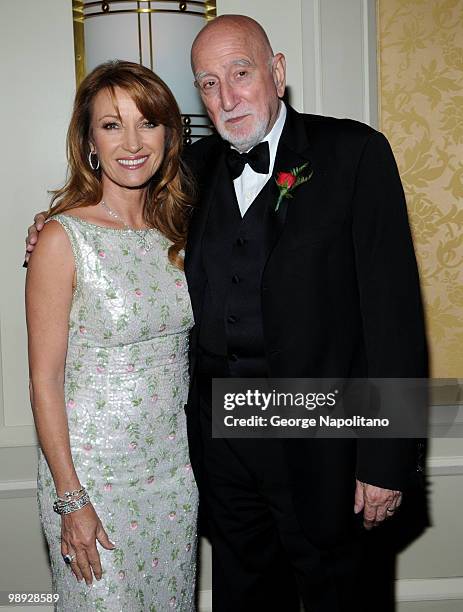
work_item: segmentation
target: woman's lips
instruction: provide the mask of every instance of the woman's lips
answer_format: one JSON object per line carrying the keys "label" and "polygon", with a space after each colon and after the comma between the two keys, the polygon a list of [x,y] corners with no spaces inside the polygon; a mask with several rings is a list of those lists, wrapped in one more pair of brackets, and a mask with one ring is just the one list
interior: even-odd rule
{"label": "woman's lips", "polygon": [[142,156],[134,158],[120,158],[116,160],[120,165],[126,169],[130,170],[134,170],[138,169],[145,164],[149,156]]}

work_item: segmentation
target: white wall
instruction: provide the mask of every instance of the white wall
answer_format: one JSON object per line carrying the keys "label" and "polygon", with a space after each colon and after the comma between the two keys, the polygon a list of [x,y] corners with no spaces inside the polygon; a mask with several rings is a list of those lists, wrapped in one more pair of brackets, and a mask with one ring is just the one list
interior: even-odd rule
{"label": "white wall", "polygon": [[376,16],[375,3],[370,0],[301,0],[302,46],[301,50],[303,67],[303,88],[304,110],[308,112],[338,117],[349,117],[377,127],[378,113],[376,43]]}
{"label": "white wall", "polygon": [[[0,592],[14,589],[49,590],[50,581],[46,554],[38,523],[35,490],[36,451],[27,388],[27,360],[23,300],[24,270],[21,266],[23,260],[25,231],[34,213],[48,206],[47,190],[61,184],[65,173],[64,139],[74,93],[74,69],[71,0],[24,0],[20,2],[3,2],[0,23],[0,64],[2,135],[0,174],[0,266],[2,282],[0,296]],[[243,13],[258,19],[267,30],[275,50],[284,52],[288,62],[288,80],[295,109],[356,118],[375,124],[376,93],[374,62],[374,19],[371,12],[375,0],[243,0],[217,0],[219,13]],[[462,525],[459,513],[463,503],[463,454],[461,440],[434,441],[430,462],[432,474],[433,527],[400,557],[398,593],[401,600],[400,612],[455,612],[462,609],[463,592]],[[203,610],[210,609],[210,551],[203,543],[201,586],[203,593]]]}
{"label": "white wall", "polygon": [[28,394],[27,350],[23,303],[25,270],[21,267],[24,257],[24,236],[34,213],[48,207],[47,189],[55,187],[63,181],[65,170],[64,140],[74,89],[74,70],[71,2],[59,0],[24,0],[20,2],[3,2],[0,23],[0,81],[2,85],[0,107],[2,143],[0,155],[0,262],[1,278],[0,309],[0,546],[0,592],[13,589],[50,590],[47,558],[38,521],[35,490],[36,452]]}
{"label": "white wall", "polygon": [[25,230],[32,220],[32,213],[48,207],[47,190],[61,184],[65,171],[64,139],[74,88],[72,22],[71,3],[58,0],[46,0],[39,3],[33,0],[3,3],[0,24],[0,38],[1,50],[0,75],[3,91],[0,100],[0,109],[2,120],[2,139],[0,173],[0,188],[1,192],[0,223],[2,257],[0,259],[2,286],[0,301],[0,328],[2,365],[3,409],[0,424],[0,443],[33,444],[27,385],[27,362],[23,299],[24,271],[21,266],[25,249],[24,244]]}

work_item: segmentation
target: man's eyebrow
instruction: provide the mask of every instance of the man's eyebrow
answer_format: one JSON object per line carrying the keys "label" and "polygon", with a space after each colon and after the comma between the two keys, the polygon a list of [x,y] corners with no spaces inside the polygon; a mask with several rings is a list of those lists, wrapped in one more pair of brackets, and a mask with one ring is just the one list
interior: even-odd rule
{"label": "man's eyebrow", "polygon": [[232,65],[249,66],[253,65],[252,64],[252,62],[248,60],[244,59],[240,59],[232,62]]}
{"label": "man's eyebrow", "polygon": [[[244,59],[238,59],[231,62],[231,65],[234,66],[238,65],[239,66],[244,66],[248,67],[252,65],[252,61],[242,58]],[[206,71],[200,71],[195,74],[195,78],[197,82],[199,80],[210,74]]]}

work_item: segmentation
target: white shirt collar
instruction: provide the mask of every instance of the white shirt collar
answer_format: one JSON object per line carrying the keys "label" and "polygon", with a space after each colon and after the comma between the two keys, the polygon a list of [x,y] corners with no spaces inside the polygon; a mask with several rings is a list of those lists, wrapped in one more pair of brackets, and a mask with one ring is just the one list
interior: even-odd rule
{"label": "white shirt collar", "polygon": [[267,141],[269,143],[270,157],[270,173],[272,172],[278,146],[282,131],[284,126],[287,113],[286,107],[283,101],[280,101],[280,105],[279,112],[278,116],[271,130],[267,136],[263,140],[263,142]]}
{"label": "white shirt collar", "polygon": [[269,170],[267,175],[257,173],[246,163],[242,174],[233,181],[238,204],[242,215],[244,215],[253,201],[265,184],[272,176],[279,142],[285,122],[287,111],[285,104],[280,100],[279,114],[270,132],[261,142],[267,141],[269,145]]}

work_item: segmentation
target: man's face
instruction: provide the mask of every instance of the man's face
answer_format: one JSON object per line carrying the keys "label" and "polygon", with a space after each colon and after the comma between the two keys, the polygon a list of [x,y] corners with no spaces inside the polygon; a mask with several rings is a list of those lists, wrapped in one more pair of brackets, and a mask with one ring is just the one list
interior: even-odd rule
{"label": "man's face", "polygon": [[262,140],[270,130],[278,116],[279,96],[283,96],[285,85],[285,57],[279,54],[272,58],[264,45],[252,40],[250,36],[236,28],[218,28],[213,32],[205,34],[194,48],[192,59],[196,83],[199,88],[203,102],[217,130],[223,139],[229,142],[241,151],[246,151]]}

